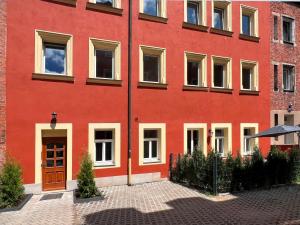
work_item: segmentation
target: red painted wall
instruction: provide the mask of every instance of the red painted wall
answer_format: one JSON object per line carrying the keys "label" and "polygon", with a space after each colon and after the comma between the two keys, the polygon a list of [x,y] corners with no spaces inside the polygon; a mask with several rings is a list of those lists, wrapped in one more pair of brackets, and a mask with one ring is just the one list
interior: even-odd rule
{"label": "red painted wall", "polygon": [[[119,16],[86,10],[85,8],[87,0],[77,0],[77,8],[38,0],[27,0],[25,5],[23,0],[18,0],[8,3],[7,87],[7,147],[11,154],[19,160],[24,169],[24,183],[34,183],[34,167],[35,123],[49,123],[52,111],[58,112],[58,123],[73,123],[73,176],[75,180],[79,165],[80,156],[88,147],[88,122],[121,122],[121,168],[96,171],[96,176],[126,175],[127,171],[127,43],[128,1],[122,0],[123,16]],[[235,155],[240,145],[240,122],[259,123],[259,130],[269,128],[270,114],[269,73],[270,75],[269,39],[270,35],[268,22],[270,14],[269,2],[250,2],[244,3],[259,8],[259,24],[260,42],[258,43],[238,39],[240,27],[240,2],[233,2],[233,37],[229,37],[183,29],[183,1],[168,1],[167,6],[168,24],[162,24],[138,19],[138,1],[133,1],[133,82],[133,114],[132,153],[133,173],[161,172],[163,177],[167,176],[169,152],[183,153],[183,123],[207,123],[209,129],[211,123],[232,123],[233,133],[233,151]],[[34,29],[66,33],[74,35],[73,68],[76,83],[70,84],[57,82],[37,81],[31,79],[34,68]],[[232,57],[233,94],[182,91],[185,50],[207,54],[207,83],[211,85],[211,55]],[[121,41],[121,74],[123,82],[122,87],[92,86],[85,83],[88,73],[88,37]],[[138,123],[166,123],[167,141],[167,161],[166,165],[138,166]],[[166,48],[167,59],[167,90],[137,88],[139,73],[139,44]],[[259,78],[260,96],[240,96],[240,59],[254,60],[259,62]],[[207,16],[208,26],[211,26],[211,2],[207,2]],[[269,147],[269,139],[259,141],[265,154]]]}

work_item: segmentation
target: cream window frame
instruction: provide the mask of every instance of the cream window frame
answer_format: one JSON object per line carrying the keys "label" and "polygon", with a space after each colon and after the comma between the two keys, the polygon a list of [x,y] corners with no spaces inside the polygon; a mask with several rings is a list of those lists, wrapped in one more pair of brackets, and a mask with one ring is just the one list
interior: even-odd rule
{"label": "cream window frame", "polygon": [[89,78],[104,79],[112,79],[110,78],[102,78],[96,77],[96,66],[95,51],[98,50],[103,50],[112,51],[113,53],[113,61],[114,59],[113,68],[113,76],[112,80],[121,80],[121,43],[118,41],[105,40],[103,39],[89,38]]}
{"label": "cream window frame", "polygon": [[[282,84],[282,88],[283,92],[295,92],[296,90],[296,81],[297,83],[296,76],[296,66],[295,64],[285,63],[283,61],[282,66],[282,78],[281,82]],[[284,66],[293,67],[293,80],[292,78],[293,84],[293,90],[287,89],[284,88]]]}
{"label": "cream window frame", "polygon": [[243,34],[243,30],[242,17],[244,15],[250,16],[250,36],[260,37],[259,36],[259,32],[258,9],[256,8],[240,4],[240,34]]}
{"label": "cream window frame", "polygon": [[[206,18],[206,0],[194,0],[194,2],[199,2],[199,7],[200,5],[198,15],[199,24],[196,25],[199,25],[206,26],[207,23]],[[187,22],[187,4],[189,0],[184,0],[184,22]]]}
{"label": "cream window frame", "polygon": [[[51,75],[72,76],[73,72],[73,36],[69,34],[60,33],[41,30],[35,30],[35,62],[34,73]],[[44,64],[44,42],[47,42],[51,44],[61,44],[66,45],[65,52],[66,50],[66,57],[65,74],[46,73],[45,71]]]}
{"label": "cream window frame", "polygon": [[[121,163],[120,159],[121,157],[121,124],[119,123],[89,123],[88,126],[88,151],[93,161],[93,168],[95,169],[116,168],[120,167]],[[97,131],[98,130],[111,130],[113,131],[114,143],[114,151],[112,155],[114,157],[113,162],[115,163],[109,165],[103,164],[104,165],[96,164],[95,161],[95,131]]]}
{"label": "cream window frame", "polygon": [[[232,59],[228,57],[218,56],[212,56],[211,61],[211,70],[212,76],[211,81],[211,85],[213,88],[226,89],[231,89],[232,87]],[[214,66],[215,64],[219,65],[223,65],[227,68],[225,70],[226,80],[225,78],[226,83],[224,87],[216,87],[214,84]]]}
{"label": "cream window frame", "polygon": [[[158,15],[156,16],[160,17],[167,18],[167,0],[158,0],[159,2],[158,11]],[[144,13],[144,0],[139,0],[139,11],[140,13]]]}
{"label": "cream window frame", "polygon": [[227,155],[232,153],[232,124],[230,123],[212,123],[211,125],[211,129],[213,132],[212,138],[211,139],[211,143],[212,149],[215,149],[215,138],[216,140],[215,134],[215,130],[218,129],[224,129],[224,155],[221,157],[226,157]]}
{"label": "cream window frame", "polygon": [[203,140],[202,143],[200,141],[200,148],[205,156],[207,155],[207,124],[205,123],[184,123],[184,135],[183,133],[184,139],[184,154],[188,153],[187,152],[187,134],[188,130],[199,130],[199,136],[200,140]]}
{"label": "cream window frame", "polygon": [[[121,8],[121,0],[113,0],[113,7],[116,8]],[[98,4],[96,2],[96,0],[89,0],[90,3]]]}
{"label": "cream window frame", "polygon": [[[166,124],[164,123],[140,123],[139,126],[139,164],[140,166],[144,166],[156,164],[166,164]],[[144,130],[159,130],[159,148],[160,152],[158,152],[159,160],[154,162],[144,161]]]}
{"label": "cream window frame", "polygon": [[199,83],[198,86],[203,87],[207,87],[207,55],[205,54],[196,53],[192,52],[185,51],[184,54],[184,85],[191,86],[196,86],[194,85],[189,85],[187,81],[187,65],[188,61],[199,62],[200,64],[200,74],[198,74]]}
{"label": "cream window frame", "polygon": [[224,22],[223,20],[225,30],[230,31],[232,31],[232,2],[229,0],[220,1],[212,0],[212,25],[211,25],[214,29],[214,7],[219,8],[224,10]]}
{"label": "cream window frame", "polygon": [[[151,46],[140,45],[139,48],[139,80],[140,82],[155,83],[159,83],[166,84],[166,49],[164,48],[155,47]],[[160,71],[159,82],[154,82],[144,81],[144,54],[148,55],[157,56],[159,57],[160,63],[159,67]]]}
{"label": "cream window frame", "polygon": [[[246,90],[255,91],[259,91],[259,66],[257,61],[243,60],[241,60],[240,63],[240,90]],[[243,68],[247,68],[251,69],[251,89],[243,89],[242,79],[243,73]]]}
{"label": "cream window frame", "polygon": [[[244,150],[245,142],[244,133],[244,129],[248,128],[254,130],[254,132],[255,134],[259,132],[259,124],[257,123],[240,123],[240,154],[241,156],[245,156],[247,155]],[[259,147],[259,142],[258,138],[254,138],[256,139],[253,139],[254,144],[253,147],[254,148],[255,146]]]}
{"label": "cream window frame", "polygon": [[295,46],[296,46],[296,19],[294,17],[284,14],[282,14],[280,18],[281,19],[280,24],[281,28],[281,32],[279,33],[282,33],[277,35],[279,36],[280,34],[281,38],[281,43],[287,43],[284,40],[283,27],[283,23],[285,19],[290,20],[291,20],[292,24],[292,40],[293,41],[289,42]]}

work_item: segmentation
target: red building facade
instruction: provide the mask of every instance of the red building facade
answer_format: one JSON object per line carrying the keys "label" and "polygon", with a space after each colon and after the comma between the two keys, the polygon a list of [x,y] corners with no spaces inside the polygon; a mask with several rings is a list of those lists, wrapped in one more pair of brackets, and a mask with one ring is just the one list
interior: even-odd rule
{"label": "red building facade", "polygon": [[[30,0],[7,2],[6,93],[6,147],[8,152],[19,161],[23,169],[24,181],[29,192],[58,189],[74,189],[82,155],[89,151],[94,162],[97,185],[127,184],[130,171],[130,183],[137,183],[164,179],[168,177],[169,153],[191,153],[197,146],[207,154],[212,148],[224,155],[251,154],[254,145],[258,145],[266,155],[270,144],[268,139],[246,141],[245,137],[270,127],[270,63],[269,24],[262,22],[270,19],[270,5],[266,2],[200,2],[193,5],[188,1],[132,1],[132,58],[128,60],[129,22],[129,2],[124,0],[114,1],[112,6],[91,0],[59,0],[53,1]],[[131,128],[132,132],[128,135],[128,68],[131,64]],[[128,136],[131,140],[131,165],[128,169]],[[48,63],[57,63],[62,58],[64,62],[62,71]],[[197,12],[197,17],[191,16],[190,12]],[[149,2],[156,4],[154,9]],[[59,54],[53,58],[53,52]],[[113,70],[106,70],[110,65]]]}

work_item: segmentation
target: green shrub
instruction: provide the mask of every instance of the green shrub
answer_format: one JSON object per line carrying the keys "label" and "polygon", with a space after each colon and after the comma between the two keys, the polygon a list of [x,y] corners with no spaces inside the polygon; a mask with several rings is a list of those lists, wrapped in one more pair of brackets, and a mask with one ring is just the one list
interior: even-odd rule
{"label": "green shrub", "polygon": [[0,208],[13,207],[17,205],[24,196],[24,189],[22,181],[22,172],[21,168],[17,162],[12,159],[8,157],[7,158],[2,168],[0,176]]}
{"label": "green shrub", "polygon": [[233,164],[234,162],[232,173],[231,190],[232,191],[239,191],[243,189],[242,186],[242,171],[243,169],[242,164],[242,160],[239,154],[234,160]]}
{"label": "green shrub", "polygon": [[206,160],[204,155],[202,151],[200,150],[195,150],[192,155],[192,158],[191,167],[194,171],[192,177],[191,183],[195,185],[201,189],[206,189],[207,186],[205,178],[206,178]]}
{"label": "green shrub", "polygon": [[267,161],[266,165],[267,169],[267,174],[268,180],[270,185],[284,184],[289,182],[290,178],[289,172],[288,154],[285,152],[283,152],[277,148],[278,147],[273,146],[270,151],[267,157]]}
{"label": "green shrub", "polygon": [[255,147],[253,154],[251,158],[251,167],[250,172],[251,186],[254,188],[259,188],[264,186],[265,184],[265,169],[264,160],[261,153],[259,148]]}
{"label": "green shrub", "polygon": [[98,190],[95,184],[94,178],[93,167],[93,163],[91,159],[89,154],[85,154],[82,159],[80,167],[80,171],[77,177],[78,189],[79,197],[82,198],[89,198],[97,196],[100,196],[101,194]]}
{"label": "green shrub", "polygon": [[289,181],[292,183],[299,183],[300,181],[300,149],[298,148],[293,148],[290,154],[289,159]]}

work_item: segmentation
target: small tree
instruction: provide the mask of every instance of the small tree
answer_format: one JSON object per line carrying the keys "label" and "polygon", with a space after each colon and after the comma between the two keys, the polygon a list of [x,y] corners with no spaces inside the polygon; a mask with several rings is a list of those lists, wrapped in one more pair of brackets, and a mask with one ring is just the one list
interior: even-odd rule
{"label": "small tree", "polygon": [[1,171],[0,178],[0,208],[12,207],[16,206],[19,202],[24,196],[24,189],[22,179],[22,172],[21,168],[18,163],[11,158],[7,157]]}
{"label": "small tree", "polygon": [[97,188],[94,180],[93,165],[93,163],[89,154],[85,154],[82,159],[80,167],[80,171],[77,177],[78,187],[79,196],[82,198],[89,198],[101,195]]}

